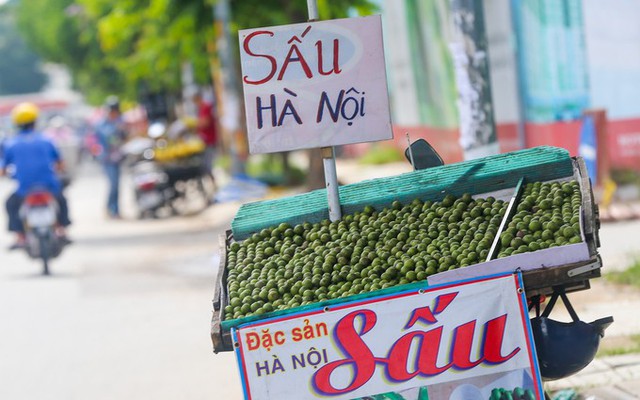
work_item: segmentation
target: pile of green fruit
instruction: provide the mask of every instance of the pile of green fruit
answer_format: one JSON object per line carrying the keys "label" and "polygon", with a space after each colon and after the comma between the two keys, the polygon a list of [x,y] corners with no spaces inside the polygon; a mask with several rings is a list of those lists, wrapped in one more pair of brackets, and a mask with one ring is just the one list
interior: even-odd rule
{"label": "pile of green fruit", "polygon": [[259,232],[241,242],[234,242],[229,246],[227,259],[229,304],[225,307],[225,319],[234,319],[271,312],[424,280],[432,274],[485,261],[506,209],[506,203],[491,197],[484,199],[473,199],[471,195],[465,194],[458,198],[448,195],[440,202],[414,200],[409,205],[394,201],[390,207],[379,211],[368,205],[361,211],[335,222],[305,223],[294,226],[285,223]]}
{"label": "pile of green fruit", "polygon": [[517,387],[511,391],[501,388],[497,388],[492,390],[490,398],[487,400],[535,400],[536,397],[531,389],[526,390],[520,387]]}
{"label": "pile of green fruit", "polygon": [[500,237],[501,248],[497,258],[554,247],[581,242],[580,218],[581,194],[578,182],[574,181],[548,183],[534,182],[526,185],[520,201],[517,207],[517,211]]}

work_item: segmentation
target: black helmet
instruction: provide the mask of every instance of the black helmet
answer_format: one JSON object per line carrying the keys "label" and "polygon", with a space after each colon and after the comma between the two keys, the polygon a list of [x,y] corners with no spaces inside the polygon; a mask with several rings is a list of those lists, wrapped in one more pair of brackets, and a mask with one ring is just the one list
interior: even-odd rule
{"label": "black helmet", "polygon": [[[538,312],[536,317],[531,319],[531,323],[538,360],[542,377],[546,380],[554,380],[564,378],[576,373],[586,367],[594,358],[599,346],[600,338],[604,336],[604,331],[613,321],[612,317],[601,318],[590,323],[580,321],[563,290],[556,288],[542,315],[539,315],[539,303],[535,304]],[[553,320],[548,317],[558,297],[561,297],[574,322],[565,323]]]}

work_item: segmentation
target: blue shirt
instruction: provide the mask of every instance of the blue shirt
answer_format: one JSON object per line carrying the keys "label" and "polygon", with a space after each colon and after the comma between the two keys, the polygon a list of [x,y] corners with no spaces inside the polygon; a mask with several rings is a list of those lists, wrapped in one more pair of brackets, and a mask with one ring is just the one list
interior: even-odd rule
{"label": "blue shirt", "polygon": [[121,118],[113,119],[106,118],[100,122],[96,128],[97,136],[102,148],[102,152],[100,156],[101,161],[106,164],[119,164],[125,156],[120,149],[124,143],[126,138],[126,134],[123,128],[124,124]]}
{"label": "blue shirt", "polygon": [[55,164],[60,161],[60,156],[58,151],[52,142],[44,137],[40,133],[33,131],[24,131],[19,133],[16,137],[7,140],[4,147],[4,167],[13,166],[14,170],[13,177],[18,183],[17,194],[24,196],[37,187],[45,188],[56,194],[61,193],[61,185],[55,171]]}

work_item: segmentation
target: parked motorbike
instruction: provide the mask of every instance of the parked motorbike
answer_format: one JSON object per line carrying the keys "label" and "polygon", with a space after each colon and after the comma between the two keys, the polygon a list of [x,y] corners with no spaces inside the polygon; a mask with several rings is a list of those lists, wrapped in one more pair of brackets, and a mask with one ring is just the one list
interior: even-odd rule
{"label": "parked motorbike", "polygon": [[130,166],[134,192],[139,218],[159,217],[175,215],[185,215],[204,210],[209,204],[214,188],[210,177],[202,173],[200,154],[196,153],[174,160],[165,154],[172,149],[166,146],[167,141],[163,138],[164,126],[153,124],[149,129],[148,138],[141,138],[134,143],[128,143],[127,152],[131,160]]}
{"label": "parked motorbike", "polygon": [[65,238],[60,237],[56,233],[58,206],[57,202],[53,194],[45,190],[39,190],[33,191],[26,196],[20,209],[20,216],[24,226],[26,239],[25,248],[28,255],[32,258],[42,260],[42,275],[50,275],[49,264],[50,260],[60,255],[63,249],[68,242]]}
{"label": "parked motorbike", "polygon": [[153,160],[141,160],[132,165],[132,178],[134,189],[136,204],[140,218],[160,216],[162,208],[170,208],[170,200],[175,197],[175,191],[171,186],[167,175],[158,166]]}

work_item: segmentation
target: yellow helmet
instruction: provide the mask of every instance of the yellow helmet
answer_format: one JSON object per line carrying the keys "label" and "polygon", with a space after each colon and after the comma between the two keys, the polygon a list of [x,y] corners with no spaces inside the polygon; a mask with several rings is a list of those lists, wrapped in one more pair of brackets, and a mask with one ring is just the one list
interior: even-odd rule
{"label": "yellow helmet", "polygon": [[39,113],[39,109],[35,104],[27,102],[23,102],[14,107],[12,111],[12,117],[14,124],[20,126],[29,124],[35,122],[38,117]]}

